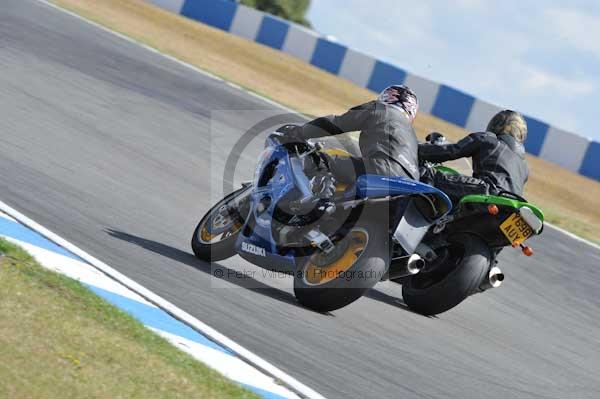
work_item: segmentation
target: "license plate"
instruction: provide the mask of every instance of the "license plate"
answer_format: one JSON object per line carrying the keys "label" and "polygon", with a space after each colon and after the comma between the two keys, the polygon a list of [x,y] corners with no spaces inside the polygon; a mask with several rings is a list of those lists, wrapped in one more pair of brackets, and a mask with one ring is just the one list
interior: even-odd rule
{"label": "license plate", "polygon": [[521,244],[527,239],[534,233],[532,229],[518,213],[514,213],[506,219],[500,226],[500,229],[510,242],[517,245]]}

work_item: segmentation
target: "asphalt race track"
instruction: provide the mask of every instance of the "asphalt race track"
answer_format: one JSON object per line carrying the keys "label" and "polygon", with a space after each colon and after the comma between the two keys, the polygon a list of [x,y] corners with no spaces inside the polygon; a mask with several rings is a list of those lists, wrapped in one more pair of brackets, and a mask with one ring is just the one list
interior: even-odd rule
{"label": "asphalt race track", "polygon": [[[223,136],[248,124],[241,110],[273,110],[274,106],[32,0],[1,0],[0,10],[0,199],[92,254],[276,365],[329,398],[600,398],[600,251],[550,229],[532,243],[536,256],[527,259],[514,249],[504,251],[501,265],[508,277],[502,288],[474,297],[453,311],[430,319],[410,312],[402,305],[400,285],[382,284],[355,304],[331,314],[318,314],[295,304],[290,278],[262,276],[260,272],[237,258],[218,267],[230,275],[226,282],[211,277],[211,266],[194,259],[188,242],[198,219],[210,205],[209,186],[222,184],[217,177],[209,179],[210,161],[225,155],[210,154],[209,119],[212,110],[240,110],[220,126]],[[233,270],[256,270],[254,277],[233,274]],[[246,169],[253,170],[255,158],[242,158]]]}

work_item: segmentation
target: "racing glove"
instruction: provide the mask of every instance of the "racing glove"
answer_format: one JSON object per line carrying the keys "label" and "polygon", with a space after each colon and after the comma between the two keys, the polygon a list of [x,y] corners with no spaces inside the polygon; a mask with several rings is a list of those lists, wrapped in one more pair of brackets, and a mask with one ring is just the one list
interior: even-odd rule
{"label": "racing glove", "polygon": [[298,125],[288,124],[277,129],[276,133],[278,133],[278,138],[281,144],[296,143],[300,143],[305,141],[301,136],[301,129]]}

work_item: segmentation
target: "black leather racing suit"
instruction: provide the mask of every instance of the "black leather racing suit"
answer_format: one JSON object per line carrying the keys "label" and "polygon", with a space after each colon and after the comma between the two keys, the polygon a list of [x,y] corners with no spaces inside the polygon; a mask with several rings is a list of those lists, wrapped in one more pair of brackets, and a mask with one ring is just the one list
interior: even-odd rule
{"label": "black leather racing suit", "polygon": [[341,115],[334,115],[318,118],[301,126],[294,131],[294,135],[304,139],[309,139],[355,131],[360,131],[359,145],[361,152],[362,158],[356,158],[334,157],[330,166],[335,177],[342,182],[352,184],[357,176],[366,173],[394,176],[401,176],[419,180],[419,175],[417,154],[418,148],[418,143],[415,132],[406,114],[400,109],[378,101],[372,101],[353,108]]}
{"label": "black leather racing suit", "polygon": [[467,157],[472,157],[473,176],[443,174],[439,172],[435,173],[433,184],[439,189],[446,192],[454,203],[467,194],[496,194],[501,191],[508,191],[519,195],[523,195],[524,186],[528,178],[529,173],[523,145],[515,140],[512,136],[504,134],[498,135],[488,132],[471,133],[455,144],[440,145],[426,144],[420,144],[418,154],[420,159],[433,162],[442,162]]}

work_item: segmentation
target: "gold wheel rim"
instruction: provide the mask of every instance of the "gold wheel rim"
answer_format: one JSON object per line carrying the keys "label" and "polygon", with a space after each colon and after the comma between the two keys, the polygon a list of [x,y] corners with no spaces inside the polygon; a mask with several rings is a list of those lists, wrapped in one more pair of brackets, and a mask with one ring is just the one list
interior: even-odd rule
{"label": "gold wheel rim", "polygon": [[211,234],[205,226],[203,226],[202,230],[201,228],[200,236],[201,240],[208,243],[209,242],[213,240],[217,235]]}
{"label": "gold wheel rim", "polygon": [[310,285],[323,285],[335,279],[349,270],[357,261],[366,247],[368,242],[368,236],[366,232],[361,230],[352,230],[344,240],[348,240],[348,248],[339,257],[328,264],[322,265],[318,265],[318,259],[323,253],[315,253],[309,259],[305,268],[304,279]]}
{"label": "gold wheel rim", "polygon": [[221,241],[237,233],[242,228],[243,224],[238,221],[234,221],[230,229],[223,231],[222,233],[214,234],[209,231],[206,226],[202,226],[200,230],[199,235],[201,241],[206,244],[214,244],[213,239],[220,238],[215,242]]}

